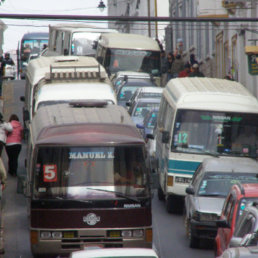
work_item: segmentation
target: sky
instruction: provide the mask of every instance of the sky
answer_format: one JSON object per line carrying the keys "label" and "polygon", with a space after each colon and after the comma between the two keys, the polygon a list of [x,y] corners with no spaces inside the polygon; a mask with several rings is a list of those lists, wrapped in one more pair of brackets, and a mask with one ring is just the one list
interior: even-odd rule
{"label": "sky", "polygon": [[[103,15],[107,15],[107,9],[102,12],[97,8],[100,0],[5,0],[0,7],[0,13],[17,14],[30,14],[71,15],[95,15],[99,16]],[[73,21],[63,21],[29,20],[21,19],[23,20],[11,19],[1,19],[8,27],[4,33],[4,38],[3,51],[5,52],[17,49],[18,43],[24,34],[28,32],[38,31],[42,31],[47,32],[49,24],[60,23],[69,23]],[[99,26],[106,26],[106,22],[101,22],[103,23],[98,23]],[[103,1],[107,7],[107,0],[103,0]]]}

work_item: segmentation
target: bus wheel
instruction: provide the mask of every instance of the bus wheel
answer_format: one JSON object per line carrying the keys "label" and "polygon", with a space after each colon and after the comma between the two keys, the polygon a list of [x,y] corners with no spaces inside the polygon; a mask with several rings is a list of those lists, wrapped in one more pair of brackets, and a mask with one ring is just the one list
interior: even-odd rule
{"label": "bus wheel", "polygon": [[189,244],[190,248],[198,248],[199,246],[199,242],[200,244],[199,238],[198,238],[194,236],[193,236],[192,232],[191,225],[189,225],[189,230],[188,234],[190,243]]}
{"label": "bus wheel", "polygon": [[158,199],[161,201],[165,200],[165,196],[160,186],[158,188]]}

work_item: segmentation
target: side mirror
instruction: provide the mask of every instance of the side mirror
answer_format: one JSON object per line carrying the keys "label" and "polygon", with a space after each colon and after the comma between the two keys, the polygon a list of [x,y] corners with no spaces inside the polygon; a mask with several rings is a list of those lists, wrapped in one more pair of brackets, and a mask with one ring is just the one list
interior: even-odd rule
{"label": "side mirror", "polygon": [[169,133],[168,131],[163,131],[162,134],[162,143],[166,143],[165,144],[169,142],[170,138]]}
{"label": "side mirror", "polygon": [[25,96],[20,96],[20,101],[25,102]]}
{"label": "side mirror", "polygon": [[194,191],[193,187],[187,187],[185,190],[186,193],[190,195],[194,195],[195,191]]}
{"label": "side mirror", "polygon": [[220,228],[230,228],[230,227],[229,223],[225,220],[220,220],[216,221],[216,226]]}

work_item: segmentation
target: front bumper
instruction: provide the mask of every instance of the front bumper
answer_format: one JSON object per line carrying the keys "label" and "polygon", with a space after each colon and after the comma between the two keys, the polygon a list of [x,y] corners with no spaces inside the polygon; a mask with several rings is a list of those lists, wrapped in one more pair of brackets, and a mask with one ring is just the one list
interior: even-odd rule
{"label": "front bumper", "polygon": [[214,240],[216,236],[217,232],[217,228],[215,222],[209,221],[204,222],[200,222],[195,220],[191,220],[190,223],[191,230],[191,234],[195,237],[202,239],[205,239]]}

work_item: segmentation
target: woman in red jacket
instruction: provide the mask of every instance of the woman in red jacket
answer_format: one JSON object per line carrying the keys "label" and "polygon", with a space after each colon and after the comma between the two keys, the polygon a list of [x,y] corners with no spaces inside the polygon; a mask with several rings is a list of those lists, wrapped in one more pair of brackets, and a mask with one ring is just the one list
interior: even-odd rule
{"label": "woman in red jacket", "polygon": [[8,158],[8,173],[14,176],[18,175],[17,174],[18,162],[18,158],[21,150],[22,144],[23,132],[23,128],[20,122],[19,123],[19,119],[16,114],[12,114],[9,119],[9,121],[11,124],[13,128],[12,132],[7,134],[6,145],[6,150]]}

